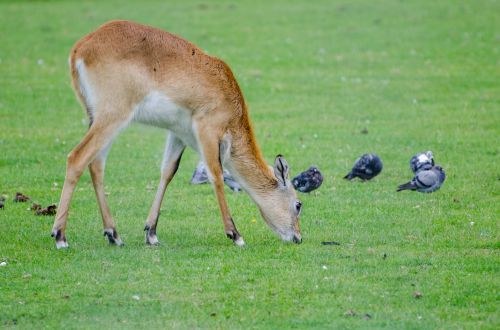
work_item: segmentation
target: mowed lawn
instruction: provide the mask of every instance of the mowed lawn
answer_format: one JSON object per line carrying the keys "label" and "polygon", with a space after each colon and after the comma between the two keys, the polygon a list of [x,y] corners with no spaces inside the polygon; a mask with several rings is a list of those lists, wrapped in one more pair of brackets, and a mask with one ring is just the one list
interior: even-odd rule
{"label": "mowed lawn", "polygon": [[[500,276],[499,230],[500,146],[500,3],[494,1],[280,1],[73,1],[1,1],[0,9],[0,193],[9,197],[0,215],[0,289],[0,328],[287,328],[498,329]],[[247,194],[225,191],[235,222],[248,245],[238,249],[225,237],[215,196],[210,185],[193,186],[188,183],[199,157],[191,150],[185,152],[177,175],[167,191],[158,228],[161,247],[145,246],[143,226],[155,193],[166,133],[159,129],[134,124],[118,137],[107,161],[106,190],[117,228],[126,245],[121,248],[110,246],[102,235],[102,224],[88,172],[83,175],[75,191],[67,231],[70,249],[58,252],[50,235],[54,217],[36,217],[27,208],[31,205],[11,202],[17,190],[43,204],[58,203],[65,172],[66,156],[85,134],[88,122],[70,87],[67,59],[71,47],[78,39],[110,19],[131,19],[179,34],[226,61],[234,71],[248,103],[257,138],[268,163],[280,152],[288,159],[293,176],[315,163],[324,174],[325,181],[317,192],[299,196],[304,204],[301,222],[304,242],[300,245],[282,243],[266,226]],[[413,153],[431,149],[448,176],[441,190],[432,194],[395,191],[398,185],[412,178],[408,162]],[[376,152],[384,162],[384,171],[371,182],[348,182],[342,179],[356,158],[366,152]],[[323,246],[322,241],[338,241],[339,245]]]}

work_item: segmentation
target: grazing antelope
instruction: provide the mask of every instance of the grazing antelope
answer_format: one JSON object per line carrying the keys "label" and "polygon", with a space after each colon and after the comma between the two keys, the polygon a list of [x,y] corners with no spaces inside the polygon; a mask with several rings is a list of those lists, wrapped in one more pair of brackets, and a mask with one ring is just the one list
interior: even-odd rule
{"label": "grazing antelope", "polygon": [[105,161],[113,140],[123,128],[133,121],[169,129],[161,172],[161,179],[145,225],[146,244],[159,244],[156,229],[165,190],[175,174],[185,147],[188,146],[197,151],[205,162],[219,205],[226,235],[238,246],[244,245],[244,240],[237,230],[230,213],[224,194],[222,164],[229,171],[257,205],[267,224],[285,241],[301,242],[299,219],[302,204],[297,198],[289,178],[289,166],[281,155],[276,156],[274,168],[267,165],[256,142],[242,93],[229,67],[222,61],[206,54],[196,46],[184,39],[161,30],[127,21],[111,21],[79,40],[71,50],[70,63],[73,87],[79,99],[87,111],[90,122],[89,130],[78,145],[68,154],[66,176],[52,232],[57,248],[68,247],[65,232],[70,202],[76,185],[85,168],[89,168],[103,221],[105,235],[111,244],[122,245],[105,198],[103,181]]}

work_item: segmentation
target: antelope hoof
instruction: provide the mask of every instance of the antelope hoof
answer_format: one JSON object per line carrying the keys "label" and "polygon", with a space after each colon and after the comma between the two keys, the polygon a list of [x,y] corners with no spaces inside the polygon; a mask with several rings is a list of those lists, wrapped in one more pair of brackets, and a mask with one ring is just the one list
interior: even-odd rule
{"label": "antelope hoof", "polygon": [[65,237],[64,234],[63,235],[60,229],[58,230],[53,230],[51,234],[52,237],[54,237],[56,244],[56,248],[59,249],[64,249],[69,247],[69,246]]}
{"label": "antelope hoof", "polygon": [[121,246],[125,245],[124,244],[119,237],[115,229],[114,228],[112,229],[104,229],[103,233],[105,237],[107,237],[108,240],[111,245]]}
{"label": "antelope hoof", "polygon": [[245,245],[245,243],[242,237],[240,236],[238,239],[234,240],[234,244],[241,247]]}
{"label": "antelope hoof", "polygon": [[152,245],[156,246],[160,245],[160,243],[157,237],[155,228],[152,228],[148,225],[146,225],[144,229],[146,233],[145,236],[145,243],[148,245]]}
{"label": "antelope hoof", "polygon": [[152,235],[146,234],[146,244],[148,245],[152,245],[156,246],[160,245],[160,243],[156,235]]}
{"label": "antelope hoof", "polygon": [[64,249],[69,248],[69,246],[66,240],[62,240],[64,241],[56,241],[56,248],[59,249]]}
{"label": "antelope hoof", "polygon": [[240,234],[234,231],[232,231],[226,233],[227,237],[231,239],[236,246],[240,246],[241,247],[245,245],[245,243],[242,237]]}

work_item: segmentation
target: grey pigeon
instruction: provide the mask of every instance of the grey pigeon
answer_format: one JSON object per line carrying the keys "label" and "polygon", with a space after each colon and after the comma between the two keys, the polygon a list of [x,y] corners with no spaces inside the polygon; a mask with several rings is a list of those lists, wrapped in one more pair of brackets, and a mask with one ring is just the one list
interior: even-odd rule
{"label": "grey pigeon", "polygon": [[[209,182],[207,171],[204,162],[200,161],[197,166],[190,181],[191,184],[203,184]],[[224,169],[223,172],[223,176],[225,184],[233,191],[237,192],[242,190],[241,186],[237,183],[228,171]]]}
{"label": "grey pigeon", "polygon": [[309,169],[303,172],[294,178],[293,177],[292,184],[296,190],[303,193],[307,193],[312,191],[320,187],[323,181],[323,177],[321,173],[317,167],[311,166]]}
{"label": "grey pigeon", "polygon": [[435,165],[432,151],[426,151],[421,153],[417,154],[411,158],[410,163],[410,167],[413,172],[415,174],[422,170],[429,170]]}
{"label": "grey pigeon", "polygon": [[224,182],[232,191],[237,192],[241,191],[242,189],[239,183],[234,180],[234,179],[228,171],[224,169],[223,172],[223,176]]}
{"label": "grey pigeon", "polygon": [[381,160],[376,154],[370,153],[372,154],[365,154],[358,158],[355,163],[352,169],[344,178],[350,180],[356,177],[358,177],[363,180],[369,180],[376,176],[382,171],[383,165]]}
{"label": "grey pigeon", "polygon": [[441,166],[437,165],[428,170],[423,170],[419,171],[411,181],[406,183],[399,186],[397,191],[408,190],[415,190],[419,192],[431,193],[439,189],[442,185],[445,180],[445,173]]}
{"label": "grey pigeon", "polygon": [[208,175],[206,170],[205,165],[202,161],[200,161],[197,166],[190,181],[191,184],[203,184],[208,182]]}

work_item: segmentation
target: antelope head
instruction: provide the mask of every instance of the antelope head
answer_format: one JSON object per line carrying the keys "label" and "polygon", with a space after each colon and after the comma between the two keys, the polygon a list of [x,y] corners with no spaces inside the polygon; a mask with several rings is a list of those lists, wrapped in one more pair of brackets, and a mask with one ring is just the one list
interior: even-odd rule
{"label": "antelope head", "polygon": [[302,204],[298,198],[289,178],[289,168],[287,163],[283,156],[279,155],[275,158],[275,163],[272,170],[276,179],[276,184],[274,189],[266,191],[266,196],[258,203],[261,214],[266,222],[274,232],[280,236],[285,241],[292,241],[295,243],[300,244],[302,240],[300,231],[299,220]]}

